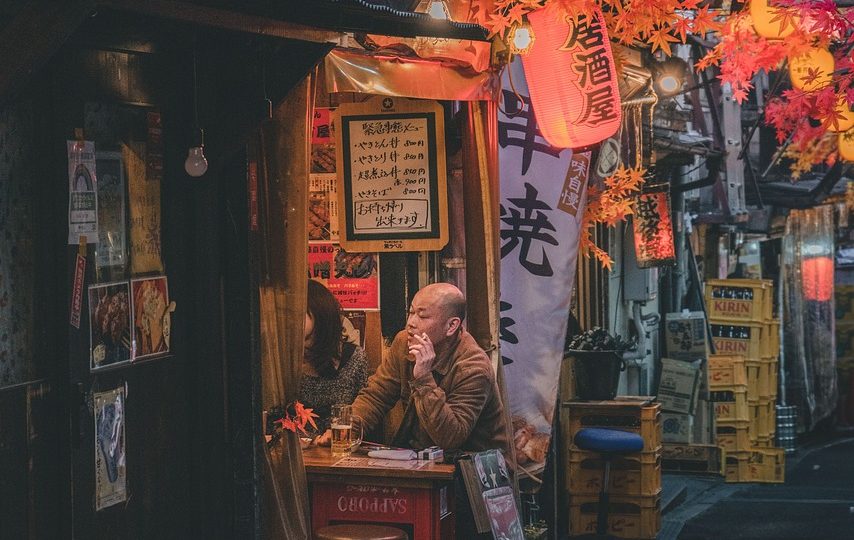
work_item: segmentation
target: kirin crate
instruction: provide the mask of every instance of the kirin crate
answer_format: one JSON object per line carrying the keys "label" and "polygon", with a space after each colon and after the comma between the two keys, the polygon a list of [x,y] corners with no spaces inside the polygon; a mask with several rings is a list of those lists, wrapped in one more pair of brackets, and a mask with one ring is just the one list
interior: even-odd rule
{"label": "kirin crate", "polygon": [[717,354],[734,355],[740,355],[746,358],[760,359],[762,351],[762,341],[765,329],[765,325],[748,321],[741,322],[712,319],[710,323],[712,338]]}
{"label": "kirin crate", "polygon": [[[653,452],[658,450],[661,444],[661,411],[660,404],[651,402],[650,398],[635,401],[631,400],[595,401],[583,402],[579,401],[565,402],[561,405],[561,417],[562,435],[568,444],[572,444],[574,436],[580,429],[593,427],[615,429],[632,432],[641,435],[644,441],[642,452]],[[571,449],[578,449],[573,444]]]}
{"label": "kirin crate", "polygon": [[772,318],[773,304],[773,287],[770,281],[764,280],[732,279],[711,279],[706,281],[705,292],[705,299],[710,319],[721,319],[733,321],[751,321],[760,323]]}
{"label": "kirin crate", "polygon": [[[661,451],[654,452],[640,452],[615,457],[612,461],[610,472],[609,491],[612,496],[648,496],[658,494],[661,489]],[[570,450],[569,459],[569,473],[567,477],[567,488],[571,495],[598,495],[602,486],[604,463],[599,453],[580,450]]]}

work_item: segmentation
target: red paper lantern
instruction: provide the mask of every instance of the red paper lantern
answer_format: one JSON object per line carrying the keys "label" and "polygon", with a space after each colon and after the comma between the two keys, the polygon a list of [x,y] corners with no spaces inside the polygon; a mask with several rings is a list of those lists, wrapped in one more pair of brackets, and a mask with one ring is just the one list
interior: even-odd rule
{"label": "red paper lantern", "polygon": [[636,199],[633,214],[633,224],[635,251],[638,268],[669,265],[675,263],[674,235],[670,213],[669,187],[666,183],[649,187]]}
{"label": "red paper lantern", "polygon": [[815,301],[826,302],[830,300],[833,294],[834,284],[834,262],[832,258],[824,256],[822,257],[813,257],[804,259],[801,266],[803,295],[805,299]]}
{"label": "red paper lantern", "polygon": [[597,7],[592,13],[574,18],[567,14],[557,18],[551,9],[540,9],[527,14],[536,39],[528,53],[522,59],[533,110],[541,133],[549,144],[558,148],[578,148],[600,142],[616,133],[621,121],[621,107],[616,70],[602,12]]}

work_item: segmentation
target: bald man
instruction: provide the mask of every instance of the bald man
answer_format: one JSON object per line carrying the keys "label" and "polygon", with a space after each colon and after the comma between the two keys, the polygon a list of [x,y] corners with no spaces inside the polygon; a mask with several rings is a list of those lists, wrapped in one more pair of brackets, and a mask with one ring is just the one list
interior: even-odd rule
{"label": "bald man", "polygon": [[385,416],[399,399],[405,407],[404,419],[390,444],[395,446],[420,449],[435,445],[447,450],[479,451],[489,449],[508,450],[508,445],[505,415],[491,361],[469,333],[461,327],[465,316],[466,301],[461,291],[449,283],[437,283],[421,288],[412,300],[405,329],[397,334],[387,355],[353,403],[353,413],[363,418],[366,432],[380,426]]}

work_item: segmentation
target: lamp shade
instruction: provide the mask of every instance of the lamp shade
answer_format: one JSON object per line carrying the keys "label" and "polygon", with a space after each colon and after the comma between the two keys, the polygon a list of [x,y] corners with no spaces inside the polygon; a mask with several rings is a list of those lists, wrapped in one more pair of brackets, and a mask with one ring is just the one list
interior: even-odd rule
{"label": "lamp shade", "polygon": [[638,197],[635,203],[633,215],[634,241],[637,264],[639,268],[669,265],[675,263],[675,253],[674,236],[670,211],[669,189],[668,184],[647,187]]}
{"label": "lamp shade", "polygon": [[805,54],[789,58],[789,72],[791,83],[794,88],[808,92],[816,91],[830,84],[835,66],[833,55],[827,50],[822,48],[813,48]]}
{"label": "lamp shade", "polygon": [[837,97],[837,103],[835,109],[837,116],[834,123],[832,121],[827,131],[837,133],[845,132],[854,127],[854,111],[853,113],[844,94]]}
{"label": "lamp shade", "polygon": [[621,123],[621,106],[616,71],[610,44],[601,10],[597,8],[586,15],[556,17],[552,10],[541,9],[530,12],[527,16],[537,40],[522,60],[533,109],[540,131],[549,144],[558,148],[577,148],[597,143],[614,134]]}
{"label": "lamp shade", "polygon": [[803,260],[801,267],[803,295],[806,300],[825,302],[829,301],[833,295],[834,283],[834,260],[830,257],[823,256],[819,257],[811,257]]}
{"label": "lamp shade", "polygon": [[845,132],[839,133],[838,138],[838,151],[841,159],[850,162],[854,162],[854,128]]}
{"label": "lamp shade", "polygon": [[795,24],[797,24],[797,17],[792,17],[788,18],[782,15],[779,9],[768,5],[768,0],[749,0],[749,10],[755,31],[760,36],[767,39],[782,39],[790,35],[795,29]]}

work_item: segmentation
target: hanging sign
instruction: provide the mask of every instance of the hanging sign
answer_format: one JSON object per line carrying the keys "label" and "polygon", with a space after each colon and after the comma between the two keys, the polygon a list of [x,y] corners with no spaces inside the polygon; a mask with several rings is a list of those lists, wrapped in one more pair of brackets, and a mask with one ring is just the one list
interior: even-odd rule
{"label": "hanging sign", "polygon": [[81,237],[81,245],[76,258],[75,270],[71,300],[71,307],[70,324],[74,327],[78,329],[80,328],[83,288],[86,264],[86,242],[85,237]]}
{"label": "hanging sign", "polygon": [[380,97],[361,103],[347,103],[337,108],[334,114],[339,205],[341,212],[339,218],[340,244],[349,251],[412,251],[441,249],[448,241],[446,170],[444,139],[444,111],[437,102]]}
{"label": "hanging sign", "polygon": [[659,266],[675,264],[675,253],[673,229],[670,214],[670,208],[668,184],[647,187],[636,200],[633,221],[635,250],[638,268],[645,268]]}
{"label": "hanging sign", "polygon": [[311,242],[308,247],[308,278],[321,282],[336,298],[344,310],[379,310],[379,256],[375,253],[347,252],[334,242]]}
{"label": "hanging sign", "polygon": [[621,106],[616,69],[601,9],[595,7],[589,15],[580,14],[576,17],[566,14],[557,18],[552,10],[542,9],[533,11],[527,15],[536,39],[528,54],[522,59],[531,101],[543,137],[553,146],[559,148],[578,148],[597,143],[617,132],[621,121]]}

